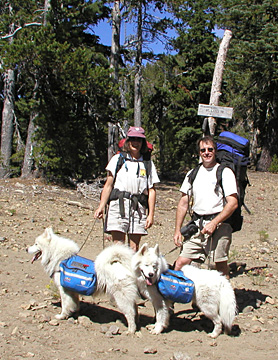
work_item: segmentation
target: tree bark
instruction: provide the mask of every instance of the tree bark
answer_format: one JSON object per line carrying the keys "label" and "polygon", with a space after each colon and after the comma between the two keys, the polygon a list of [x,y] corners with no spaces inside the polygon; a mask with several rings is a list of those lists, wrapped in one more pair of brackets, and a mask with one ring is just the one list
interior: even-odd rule
{"label": "tree bark", "polygon": [[14,101],[15,75],[14,70],[10,69],[5,72],[4,77],[4,99],[2,115],[1,141],[1,151],[0,174],[0,178],[10,177],[10,160],[12,153],[13,134],[14,126],[13,119],[14,121]]}
{"label": "tree bark", "polygon": [[38,114],[34,112],[32,112],[29,123],[28,127],[28,131],[25,149],[24,160],[21,173],[21,178],[30,178],[34,177],[34,166],[33,149],[35,145],[35,143],[33,139],[33,137],[35,133],[35,126],[34,121]]}
{"label": "tree bark", "polygon": [[278,134],[278,99],[277,101],[278,93],[278,83],[273,80],[272,93],[272,97],[267,104],[264,116],[264,121],[266,130],[264,134],[261,133],[261,136],[263,139],[261,155],[257,164],[256,170],[264,172],[269,170],[270,164],[271,166],[273,156],[278,154],[278,146],[277,142]]}
{"label": "tree bark", "polygon": [[141,90],[142,74],[142,5],[140,0],[138,3],[138,8],[137,31],[137,38],[136,55],[135,70],[134,93],[134,126],[136,126],[140,127],[141,125],[141,114],[142,94]]}
{"label": "tree bark", "polygon": [[[34,138],[36,127],[34,122],[39,113],[34,108],[31,112],[29,120],[27,136],[25,149],[23,165],[21,171],[21,178],[33,178],[35,175],[34,166],[35,168],[35,162],[33,154],[33,150],[36,145]],[[45,0],[44,5],[43,25],[46,26],[47,22],[46,17],[50,7],[50,0]],[[37,75],[36,78],[33,93],[33,100],[37,101],[37,93],[39,86],[39,80]]]}
{"label": "tree bark", "polygon": [[44,5],[44,9],[43,22],[43,26],[46,26],[47,24],[47,14],[49,10],[51,5],[50,4],[50,0],[45,0]]}
{"label": "tree bark", "polygon": [[[223,76],[224,67],[226,59],[227,53],[232,36],[232,32],[229,30],[225,30],[224,35],[219,48],[217,59],[215,67],[211,89],[210,100],[209,105],[219,106],[219,99],[221,95],[221,88]],[[215,117],[208,117],[209,128],[210,134],[214,136],[217,123]]]}
{"label": "tree bark", "polygon": [[[121,23],[120,4],[120,0],[115,0],[114,2],[112,14],[112,35],[111,48],[110,67],[113,71],[112,76],[115,83],[118,83],[119,79],[118,73],[119,69],[120,49],[120,29]],[[117,146],[118,142],[118,128],[113,123],[109,122],[108,125],[108,162],[112,157],[118,150]],[[118,103],[117,99],[111,98],[110,102],[116,111],[118,108]]]}

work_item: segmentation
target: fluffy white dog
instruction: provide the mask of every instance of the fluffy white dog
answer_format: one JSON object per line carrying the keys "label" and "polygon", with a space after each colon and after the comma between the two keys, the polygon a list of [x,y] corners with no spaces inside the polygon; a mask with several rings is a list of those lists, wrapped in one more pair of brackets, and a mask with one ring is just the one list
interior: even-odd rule
{"label": "fluffy white dog", "polygon": [[[134,253],[131,249],[123,245],[117,244],[106,248],[98,255],[95,261],[95,269],[97,277],[97,290],[93,295],[105,292],[113,297],[120,311],[125,315],[128,325],[128,333],[135,333],[136,329],[136,324],[137,310],[136,301],[138,297],[138,292],[134,275],[131,266],[131,259]],[[47,228],[41,235],[37,237],[34,244],[27,249],[28,253],[33,254],[32,264],[36,260],[40,259],[45,271],[54,281],[60,292],[62,312],[55,317],[58,319],[65,319],[75,312],[79,311],[79,294],[61,286],[60,283],[60,275],[59,268],[60,262],[78,253],[79,249],[78,245],[72,240],[56,235],[51,228]]]}
{"label": "fluffy white dog", "polygon": [[[204,315],[213,321],[214,325],[214,329],[208,336],[215,338],[222,333],[222,324],[226,334],[231,331],[232,324],[236,314],[236,301],[234,292],[230,283],[222,274],[214,270],[206,270],[197,268],[191,265],[186,265],[181,269],[185,276],[194,282],[195,289],[192,301],[197,305]],[[153,304],[156,316],[156,322],[150,329],[153,334],[158,334],[168,327],[169,322],[171,301],[164,299],[158,290],[156,284],[159,279],[161,274],[167,270],[168,266],[166,260],[161,254],[157,245],[153,248],[149,248],[145,243],[133,257],[132,264],[137,280],[138,287],[141,294],[148,298]]]}

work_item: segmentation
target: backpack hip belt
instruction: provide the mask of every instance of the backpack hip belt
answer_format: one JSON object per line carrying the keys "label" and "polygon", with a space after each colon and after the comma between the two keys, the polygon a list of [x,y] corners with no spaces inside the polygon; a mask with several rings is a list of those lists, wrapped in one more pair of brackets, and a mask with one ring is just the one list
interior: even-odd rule
{"label": "backpack hip belt", "polygon": [[219,213],[219,212],[217,213],[204,215],[200,215],[194,212],[193,213],[192,220],[195,221],[195,220],[199,220],[199,227],[201,231],[203,228],[203,221],[210,221],[214,219]]}
{"label": "backpack hip belt", "polygon": [[112,191],[109,198],[109,201],[114,200],[119,200],[119,204],[120,212],[121,217],[124,218],[125,216],[124,202],[124,198],[129,199],[131,200],[131,204],[134,210],[138,210],[138,202],[143,206],[147,208],[148,202],[148,196],[144,194],[131,194],[130,192],[124,191],[119,191],[121,190],[115,188]]}

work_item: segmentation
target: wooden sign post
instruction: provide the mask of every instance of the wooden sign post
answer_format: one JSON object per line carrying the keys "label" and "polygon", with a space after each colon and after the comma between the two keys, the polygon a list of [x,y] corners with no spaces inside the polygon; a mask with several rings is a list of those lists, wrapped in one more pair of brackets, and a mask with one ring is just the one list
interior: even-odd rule
{"label": "wooden sign post", "polygon": [[[233,33],[229,30],[225,30],[223,38],[221,42],[214,71],[210,97],[209,104],[210,105],[217,107],[219,103],[219,99],[221,95],[221,89],[222,79],[227,53],[230,41]],[[214,136],[216,125],[216,121],[214,116],[210,115],[208,118],[208,123],[210,134]]]}

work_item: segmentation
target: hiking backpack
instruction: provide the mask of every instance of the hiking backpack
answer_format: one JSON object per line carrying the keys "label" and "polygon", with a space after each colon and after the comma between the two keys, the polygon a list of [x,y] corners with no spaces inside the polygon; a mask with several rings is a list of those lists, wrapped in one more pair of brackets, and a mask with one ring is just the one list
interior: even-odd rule
{"label": "hiking backpack", "polygon": [[[123,139],[118,142],[119,150],[118,152],[119,156],[116,166],[114,179],[114,183],[115,183],[118,171],[120,170],[124,164],[127,172],[128,168],[125,161],[134,161],[129,158],[127,153],[121,150],[124,144],[126,139]],[[143,160],[139,162],[143,162],[146,171],[147,183],[147,189],[148,187],[148,179],[151,172],[152,165],[151,160],[151,153],[153,149],[153,145],[148,142],[147,141],[147,145],[148,151],[143,154]],[[119,199],[120,201],[120,212],[122,217],[124,217],[123,192],[117,189],[113,188],[110,195],[108,202]],[[136,197],[141,204],[148,209],[148,195],[143,193],[136,196]],[[139,166],[138,169],[139,172]]]}
{"label": "hiking backpack", "polygon": [[[215,192],[218,192],[220,186],[224,194],[222,183],[222,173],[224,168],[227,167],[233,170],[236,178],[238,191],[238,207],[229,218],[224,221],[230,224],[234,232],[241,230],[243,221],[243,217],[241,211],[242,205],[249,214],[250,212],[244,203],[246,184],[250,185],[247,175],[247,167],[250,163],[249,152],[249,140],[245,139],[245,138],[228,131],[224,131],[218,136],[217,143],[217,148],[216,159],[219,164],[216,174],[217,179],[216,183]],[[192,187],[192,185],[195,179],[201,164],[199,164],[189,175],[188,180]]]}
{"label": "hiking backpack", "polygon": [[[127,156],[127,153],[122,150],[123,147],[126,140],[126,138],[122,139],[121,139],[118,144],[119,149],[118,153],[120,154],[116,167],[115,175],[114,179],[116,179],[116,176],[118,172],[121,168],[125,161],[130,161]],[[148,152],[147,150],[147,152],[143,154],[143,160],[144,166],[146,170],[146,175],[148,180],[149,175],[151,172],[151,154],[153,150],[153,145],[147,141],[146,140]]]}

